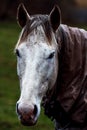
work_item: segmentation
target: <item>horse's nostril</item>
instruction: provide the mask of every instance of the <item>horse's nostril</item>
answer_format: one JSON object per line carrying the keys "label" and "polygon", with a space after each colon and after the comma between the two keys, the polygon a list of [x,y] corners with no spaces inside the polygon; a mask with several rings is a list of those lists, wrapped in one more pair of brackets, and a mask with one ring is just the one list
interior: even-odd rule
{"label": "horse's nostril", "polygon": [[18,102],[16,105],[16,110],[19,115],[27,115],[32,116],[30,115],[36,116],[38,111],[38,109],[36,105],[32,106],[34,107],[28,106],[27,105],[21,106]]}
{"label": "horse's nostril", "polygon": [[38,110],[36,105],[34,105],[34,112],[33,112],[35,116],[37,114]]}

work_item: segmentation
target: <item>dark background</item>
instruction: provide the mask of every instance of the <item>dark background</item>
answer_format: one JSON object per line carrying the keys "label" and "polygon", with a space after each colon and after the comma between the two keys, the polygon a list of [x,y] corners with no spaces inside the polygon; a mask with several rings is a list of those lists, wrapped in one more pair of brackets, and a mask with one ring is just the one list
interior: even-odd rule
{"label": "dark background", "polygon": [[27,9],[30,14],[38,14],[36,13],[43,14],[49,14],[54,5],[56,4],[61,8],[62,20],[63,23],[78,24],[87,24],[87,0],[13,0],[15,1],[9,0],[2,0],[4,1],[0,1],[0,20],[4,20],[8,19],[12,20],[16,20],[16,16],[17,8],[20,3],[24,3],[24,5],[25,5]]}

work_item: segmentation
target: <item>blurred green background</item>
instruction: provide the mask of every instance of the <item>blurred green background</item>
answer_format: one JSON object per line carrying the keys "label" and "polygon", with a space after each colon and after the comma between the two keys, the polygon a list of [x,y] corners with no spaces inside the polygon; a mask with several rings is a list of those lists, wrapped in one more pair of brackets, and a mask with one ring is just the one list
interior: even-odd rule
{"label": "blurred green background", "polygon": [[[15,105],[16,107],[16,101],[18,100],[20,93],[18,78],[16,72],[16,57],[14,53],[14,48],[18,39],[19,34],[21,30],[17,24],[16,21],[16,16],[17,8],[18,4],[22,2],[26,4],[27,9],[29,9],[31,14],[38,13],[45,13],[45,12],[49,13],[52,8],[54,4],[58,4],[60,6],[62,13],[62,19],[63,23],[80,27],[87,29],[87,0],[77,0],[54,0],[54,2],[51,0],[45,0],[39,1],[41,0],[35,0],[37,1],[32,0],[32,2],[29,0],[24,0],[26,1],[20,0],[14,0],[16,1],[8,0],[2,0],[4,1],[0,1],[0,10],[1,8],[0,15],[0,130],[30,130],[49,130],[47,129],[53,130],[54,127],[52,122],[44,115],[43,108],[41,114],[36,126],[32,127],[26,127],[21,125],[17,117],[16,112]],[[37,4],[35,6],[35,2],[39,4]],[[29,8],[28,7],[29,4]],[[76,14],[75,12],[76,10]]]}

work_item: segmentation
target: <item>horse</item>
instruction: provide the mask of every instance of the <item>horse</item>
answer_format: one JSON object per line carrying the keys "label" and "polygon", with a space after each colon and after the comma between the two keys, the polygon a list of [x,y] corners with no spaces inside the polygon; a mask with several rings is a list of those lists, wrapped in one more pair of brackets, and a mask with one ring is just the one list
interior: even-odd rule
{"label": "horse", "polygon": [[87,31],[76,27],[71,27],[67,25],[61,24],[61,12],[58,6],[55,5],[49,15],[44,15],[38,14],[30,16],[23,4],[20,4],[18,8],[17,15],[17,19],[18,23],[22,29],[20,36],[15,48],[15,52],[17,56],[17,73],[19,78],[20,84],[20,88],[21,92],[20,97],[16,104],[16,109],[20,122],[24,125],[28,126],[32,126],[36,124],[40,114],[41,108],[41,104],[44,108],[44,112],[50,119],[54,121],[55,130],[87,130],[87,122],[86,124],[87,118]]}

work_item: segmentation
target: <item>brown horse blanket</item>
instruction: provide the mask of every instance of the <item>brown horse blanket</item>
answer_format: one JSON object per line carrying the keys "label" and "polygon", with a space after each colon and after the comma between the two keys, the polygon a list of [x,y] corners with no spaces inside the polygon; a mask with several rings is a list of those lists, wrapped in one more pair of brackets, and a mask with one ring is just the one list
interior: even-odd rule
{"label": "brown horse blanket", "polygon": [[[60,25],[60,26],[55,35],[58,43],[59,49],[58,59],[59,63],[59,70],[57,80],[55,84],[55,85],[50,92],[48,92],[46,96],[43,100],[43,104],[45,111],[46,114],[50,117],[55,118],[61,125],[63,121],[64,121],[66,125],[68,121],[75,122],[73,123],[77,125],[78,128],[80,125],[84,126],[86,125],[87,126],[87,92],[87,31],[83,30],[84,29],[73,28],[66,25]],[[68,116],[68,120],[67,118]]]}

